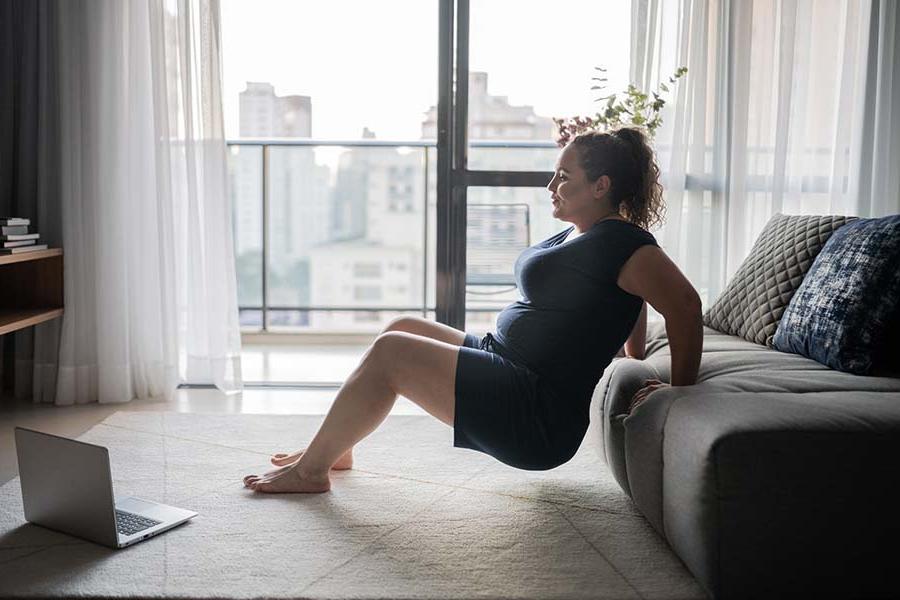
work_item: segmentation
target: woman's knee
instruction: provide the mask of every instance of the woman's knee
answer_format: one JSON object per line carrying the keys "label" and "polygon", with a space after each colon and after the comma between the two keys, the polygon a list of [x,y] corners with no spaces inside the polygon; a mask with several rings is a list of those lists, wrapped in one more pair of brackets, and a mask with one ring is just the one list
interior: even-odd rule
{"label": "woman's knee", "polygon": [[370,372],[376,372],[387,381],[393,381],[398,371],[402,367],[404,362],[409,360],[409,339],[414,335],[401,331],[388,331],[378,335],[363,358],[364,368]]}
{"label": "woman's knee", "polygon": [[382,331],[382,333],[397,331],[414,332],[417,328],[418,323],[423,319],[413,316],[403,315],[402,316],[396,317],[389,322]]}
{"label": "woman's knee", "polygon": [[369,362],[386,362],[390,356],[395,355],[398,351],[398,347],[402,342],[402,338],[408,333],[396,330],[385,331],[378,335],[371,345],[365,357]]}

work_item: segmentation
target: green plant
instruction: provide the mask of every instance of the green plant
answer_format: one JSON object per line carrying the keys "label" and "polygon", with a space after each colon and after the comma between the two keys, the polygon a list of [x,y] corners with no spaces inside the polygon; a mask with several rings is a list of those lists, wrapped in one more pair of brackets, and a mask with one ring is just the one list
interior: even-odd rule
{"label": "green plant", "polygon": [[[636,126],[645,129],[651,139],[655,136],[655,132],[662,122],[660,112],[666,102],[661,95],[670,92],[669,85],[673,85],[689,71],[686,67],[679,67],[668,80],[669,84],[661,83],[657,91],[647,94],[630,83],[624,93],[598,97],[597,102],[605,102],[605,107],[594,116],[579,116],[567,118],[552,118],[558,129],[558,136],[556,140],[559,147],[565,146],[574,136],[587,131],[605,131],[624,126]],[[599,67],[594,68],[599,71],[601,76],[591,78],[599,83],[590,89],[603,90],[606,86],[606,69]]]}

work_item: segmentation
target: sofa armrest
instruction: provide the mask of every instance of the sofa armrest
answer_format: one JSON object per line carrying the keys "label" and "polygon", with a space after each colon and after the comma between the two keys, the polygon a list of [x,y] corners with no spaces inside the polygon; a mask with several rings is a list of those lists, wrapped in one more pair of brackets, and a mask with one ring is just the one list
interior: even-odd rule
{"label": "sofa armrest", "polygon": [[594,393],[591,412],[592,418],[596,415],[599,419],[599,427],[604,459],[622,489],[630,496],[631,492],[626,471],[623,419],[627,416],[629,404],[632,397],[643,385],[644,380],[661,377],[659,370],[655,368],[653,361],[624,358],[615,360],[608,366]]}
{"label": "sofa armrest", "polygon": [[811,596],[842,597],[888,597],[900,594],[895,574],[896,540],[900,530],[900,471],[896,464],[900,451],[900,393],[856,392],[823,392],[805,394],[771,393],[704,394],[680,397],[668,407],[664,430],[662,490],[663,524],[667,540],[709,593],[718,598]]}

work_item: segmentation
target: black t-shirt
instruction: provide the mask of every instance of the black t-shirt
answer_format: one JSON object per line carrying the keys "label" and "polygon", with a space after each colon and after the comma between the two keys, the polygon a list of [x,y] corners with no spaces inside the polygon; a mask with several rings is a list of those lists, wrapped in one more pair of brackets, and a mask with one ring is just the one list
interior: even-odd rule
{"label": "black t-shirt", "polygon": [[633,223],[612,219],[599,221],[581,235],[563,244],[573,226],[525,250],[518,257],[515,264],[515,277],[522,299],[505,307],[498,316],[495,338],[500,354],[529,368],[545,379],[560,400],[582,412],[589,406],[592,393],[604,370],[627,339],[640,313],[643,299],[623,291],[616,283],[621,268],[635,250],[646,244],[658,245],[653,235]]}

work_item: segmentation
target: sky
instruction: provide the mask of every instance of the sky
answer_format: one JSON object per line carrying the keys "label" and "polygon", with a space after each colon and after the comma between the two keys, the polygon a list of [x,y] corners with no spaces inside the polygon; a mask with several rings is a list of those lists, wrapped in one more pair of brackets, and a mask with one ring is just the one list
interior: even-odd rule
{"label": "sky", "polygon": [[[429,107],[436,104],[438,83],[438,0],[222,0],[222,22],[225,125],[227,138],[238,138],[238,95],[250,80],[272,82],[278,95],[302,94],[312,97],[312,137],[328,139],[358,139],[366,126],[383,140],[420,140],[421,124]],[[488,72],[488,94],[506,96],[513,105],[532,105],[539,116],[556,117],[593,114],[599,109],[597,90],[591,90],[596,65],[608,68],[609,91],[619,91],[627,85],[630,26],[630,0],[470,0],[470,70]]]}

